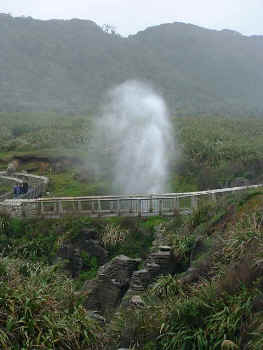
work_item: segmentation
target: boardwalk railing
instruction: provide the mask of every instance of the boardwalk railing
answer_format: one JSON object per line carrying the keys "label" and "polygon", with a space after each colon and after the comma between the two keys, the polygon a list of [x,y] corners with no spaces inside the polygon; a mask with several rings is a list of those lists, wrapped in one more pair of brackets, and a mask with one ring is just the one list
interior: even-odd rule
{"label": "boardwalk railing", "polygon": [[[47,186],[50,180],[46,177],[29,174],[22,172],[17,172],[13,174],[10,176],[5,172],[0,172],[0,181],[10,182],[14,185],[13,186],[17,183],[23,184],[21,183],[26,182],[29,184],[29,188],[28,192],[24,194],[20,194],[16,199],[31,199],[40,197],[40,196],[46,192]],[[13,191],[10,191],[2,195],[0,195],[0,202],[2,202],[7,199],[14,199],[14,195]]]}
{"label": "boardwalk railing", "polygon": [[[4,173],[3,171],[1,172],[0,173],[0,181],[6,183],[6,184],[10,184],[10,182],[13,186],[17,183],[21,183],[22,185],[23,181],[22,180],[14,176],[8,176],[5,171]],[[5,193],[1,195],[0,196],[0,202],[6,199],[10,199],[13,198],[13,191],[10,191]],[[9,187],[8,185],[7,187]]]}
{"label": "boardwalk railing", "polygon": [[218,197],[230,193],[235,193],[241,191],[263,187],[263,185],[256,185],[252,186],[246,186],[213,190],[197,192],[144,195],[103,196],[75,197],[42,198],[34,199],[8,200],[0,204],[6,207],[13,207],[13,215],[25,217],[34,217],[57,218],[67,215],[83,215],[92,217],[129,216],[156,216],[154,215],[170,216],[180,212],[185,214],[190,213],[204,200],[210,199],[214,201]]}

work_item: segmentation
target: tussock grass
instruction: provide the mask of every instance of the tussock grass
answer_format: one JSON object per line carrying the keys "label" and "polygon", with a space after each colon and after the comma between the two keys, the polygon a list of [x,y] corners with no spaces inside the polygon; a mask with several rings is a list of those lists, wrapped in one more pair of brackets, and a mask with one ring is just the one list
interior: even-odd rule
{"label": "tussock grass", "polygon": [[28,263],[21,260],[5,258],[0,258],[0,343],[2,349],[99,349],[100,345],[100,328],[90,319],[79,298],[74,293],[72,281],[56,270],[56,266],[50,267],[46,267],[39,264]]}
{"label": "tussock grass", "polygon": [[107,224],[105,228],[100,237],[100,240],[105,248],[114,247],[124,241],[127,237],[129,233],[128,229],[121,228],[121,225]]}

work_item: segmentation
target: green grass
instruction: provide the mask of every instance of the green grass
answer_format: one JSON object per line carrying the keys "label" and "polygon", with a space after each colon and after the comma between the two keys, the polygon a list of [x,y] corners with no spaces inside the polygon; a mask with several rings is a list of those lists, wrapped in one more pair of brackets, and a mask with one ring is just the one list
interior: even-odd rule
{"label": "green grass", "polygon": [[[123,342],[134,349],[161,350],[202,350],[245,349],[252,350],[261,349],[263,342],[262,328],[263,322],[262,302],[263,298],[262,288],[263,284],[262,270],[263,248],[263,236],[262,197],[255,192],[250,194],[245,193],[239,196],[228,196],[228,200],[223,200],[211,207],[210,203],[199,212],[195,212],[192,217],[186,218],[179,223],[172,222],[165,225],[173,243],[175,254],[189,266],[189,255],[196,232],[201,235],[205,251],[198,255],[192,266],[196,270],[194,279],[184,280],[186,274],[162,276],[154,283],[144,297],[145,307],[128,314],[124,309],[116,316],[112,323],[111,327],[117,347]],[[226,216],[218,216],[218,208],[225,212]],[[205,229],[197,229],[206,224]],[[244,212],[245,207],[250,209]]]}
{"label": "green grass", "polygon": [[54,197],[76,197],[80,196],[101,195],[106,194],[108,190],[106,184],[102,183],[93,183],[89,184],[89,183],[80,182],[74,178],[74,173],[67,172],[60,174],[52,174],[49,176],[50,182],[48,190],[50,192],[49,196]]}
{"label": "green grass", "polygon": [[34,349],[38,348],[45,349],[78,349],[93,350],[102,348],[101,333],[99,326],[89,318],[88,314],[84,308],[82,298],[75,295],[72,281],[56,269],[56,266],[50,267],[43,266],[40,264],[34,264],[21,260],[15,260],[8,258],[0,258],[0,310],[1,314],[0,325],[0,343],[2,349]]}
{"label": "green grass", "polygon": [[[171,171],[169,184],[171,191],[180,192],[229,186],[237,178],[244,178],[252,183],[256,183],[262,181],[263,164],[261,160],[263,152],[261,137],[263,126],[262,119],[248,117],[241,120],[211,116],[192,116],[182,118],[174,117],[173,122],[175,137],[177,141],[177,152],[171,165]],[[51,159],[59,158],[60,156],[77,158],[85,163],[89,150],[89,144],[92,134],[92,116],[63,116],[51,114],[0,113],[0,119],[2,127],[0,161],[1,159],[1,170],[14,156],[30,156],[47,157]],[[105,187],[99,178],[91,181],[95,187]],[[90,193],[98,192],[96,188],[91,188]],[[59,193],[63,192],[60,187]],[[107,177],[107,173],[102,175]],[[80,191],[75,189],[76,193]]]}

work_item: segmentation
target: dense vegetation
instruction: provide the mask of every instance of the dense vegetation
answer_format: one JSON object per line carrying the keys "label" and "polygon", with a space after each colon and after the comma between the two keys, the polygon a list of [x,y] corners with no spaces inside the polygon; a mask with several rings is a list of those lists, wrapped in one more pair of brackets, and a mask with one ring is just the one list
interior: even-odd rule
{"label": "dense vegetation", "polygon": [[1,217],[0,228],[2,235],[0,235],[0,251],[3,256],[7,256],[16,259],[25,259],[32,262],[40,262],[44,264],[52,264],[56,262],[58,252],[63,245],[69,244],[80,249],[80,254],[84,253],[83,242],[85,241],[87,232],[91,231],[96,232],[102,245],[108,250],[109,256],[111,258],[117,255],[125,254],[133,258],[144,257],[147,255],[153,239],[153,226],[167,220],[158,217],[148,220],[140,220],[136,218],[112,218],[98,219],[86,217],[66,217],[62,220],[43,220],[38,218],[34,219],[23,220],[12,218],[1,212]]}
{"label": "dense vegetation", "polygon": [[[112,341],[101,328],[101,324],[92,318],[90,312],[85,309],[85,296],[81,288],[84,282],[95,277],[99,266],[96,258],[85,251],[84,244],[88,231],[96,232],[102,244],[107,248],[110,258],[121,254],[125,254],[131,257],[145,257],[149,251],[153,238],[153,226],[167,220],[160,218],[154,218],[150,220],[119,218],[106,219],[76,218],[68,217],[61,220],[44,220],[40,219],[26,220],[11,218],[6,213],[0,212],[0,301],[1,321],[0,344],[3,349],[74,349],[104,349],[107,344],[111,345]],[[84,262],[82,269],[79,275],[72,279],[71,260],[60,257],[59,251],[66,245],[77,248]]]}
{"label": "dense vegetation", "polygon": [[138,349],[157,350],[161,349],[170,350],[192,350],[247,349],[252,350],[261,349],[263,345],[262,327],[263,321],[263,300],[262,285],[263,281],[262,252],[262,199],[262,192],[243,195],[238,198],[229,197],[219,201],[216,205],[208,203],[195,212],[191,217],[185,218],[178,224],[178,220],[166,224],[166,234],[170,237],[176,256],[184,260],[192,268],[184,273],[160,277],[152,286],[145,295],[144,299],[145,305],[131,313],[124,310],[115,317],[110,326],[116,345],[129,346]]}
{"label": "dense vegetation", "polygon": [[[114,350],[120,347],[153,350],[205,350],[236,349],[257,350],[263,347],[262,326],[263,316],[262,217],[263,192],[251,192],[240,195],[219,198],[216,203],[205,202],[190,216],[178,216],[174,219],[130,219],[124,218],[96,219],[67,217],[62,220],[12,219],[5,213],[0,214],[0,313],[0,344],[3,349],[32,349],[36,348],[51,349],[105,349]],[[94,178],[86,161],[92,129],[92,116],[62,116],[55,114],[1,113],[1,168],[5,168],[10,160],[18,159],[20,168],[51,177],[50,193],[61,195],[98,194],[110,191],[110,180]],[[171,170],[171,187],[175,190],[205,189],[245,183],[262,183],[262,134],[263,124],[261,119],[253,117],[238,119],[199,116],[177,117],[171,118],[177,144],[177,154]],[[85,308],[85,296],[82,292],[83,283],[95,277],[99,266],[97,259],[85,252],[84,245],[88,231],[95,231],[102,246],[107,249],[110,258],[123,254],[133,257],[145,257],[149,252],[153,238],[153,228],[160,223],[171,244],[179,266],[177,275],[161,276],[143,296],[144,306],[127,312],[126,308],[108,318],[110,322],[102,327]],[[67,245],[78,250],[84,264],[79,275],[72,278],[71,261],[60,257],[60,248]]]}
{"label": "dense vegetation", "polygon": [[77,297],[74,292],[73,281],[58,270],[56,266],[51,267],[42,265],[39,263],[30,263],[24,260],[0,257],[0,299],[1,321],[0,343],[2,349],[86,349],[98,349],[100,342],[100,328],[89,316],[82,304],[81,298]]}
{"label": "dense vegetation", "polygon": [[263,123],[261,118],[248,118],[240,119],[201,117],[197,118],[191,117],[185,117],[183,118],[175,118],[175,131],[178,137],[178,141],[179,159],[175,166],[175,173],[181,177],[182,181],[188,180],[189,183],[195,183],[197,188],[203,189],[220,188],[233,185],[254,184],[263,182],[262,175],[263,165],[262,160],[263,150],[261,141],[261,137],[263,129]]}
{"label": "dense vegetation", "polygon": [[[178,216],[174,219],[151,218],[147,219],[129,219],[123,218],[107,219],[69,218],[53,221],[12,219],[1,213],[0,305],[1,315],[1,325],[0,342],[3,349],[25,349],[29,348],[58,349],[105,349],[114,350],[120,347],[128,347],[132,349],[170,350],[203,350],[238,349],[257,350],[263,347],[262,325],[263,321],[263,295],[262,236],[263,232],[262,217],[263,192],[249,192],[220,198],[216,203],[206,202],[190,216]],[[84,307],[85,295],[79,289],[84,281],[95,276],[97,268],[92,260],[85,256],[87,272],[72,280],[64,262],[60,260],[56,262],[56,254],[61,246],[69,241],[75,245],[81,243],[83,228],[100,232],[100,237],[112,256],[123,253],[135,257],[147,255],[151,244],[151,233],[154,226],[160,223],[173,248],[174,253],[182,271],[174,275],[161,276],[142,297],[145,303],[136,309],[123,308],[103,327],[90,317],[90,313]]]}
{"label": "dense vegetation", "polygon": [[0,18],[0,45],[1,49],[0,66],[0,111],[58,111],[70,114],[94,112],[108,89],[130,79],[138,79],[149,82],[164,96],[171,110],[179,114],[256,115],[262,115],[263,109],[261,92],[263,87],[262,59],[263,37],[247,37],[232,31],[214,31],[183,23],[165,24],[145,30],[127,38],[123,38],[115,34],[107,34],[93,22],[75,19],[68,21],[58,20],[42,21],[29,18],[15,18],[1,13]]}
{"label": "dense vegetation", "polygon": [[[16,158],[22,160],[19,168],[50,176],[51,184],[49,190],[52,195],[68,195],[76,196],[84,194],[105,194],[111,192],[110,179],[105,168],[105,173],[95,177],[92,165],[88,159],[93,128],[92,124],[93,120],[92,116],[63,116],[55,114],[25,113],[0,113],[1,137],[0,168],[4,169],[10,160]],[[261,118],[250,117],[239,119],[224,117],[207,117],[203,116],[187,117],[177,117],[171,118],[176,142],[176,152],[171,168],[171,176],[170,181],[171,191],[179,191],[217,188],[237,185],[262,183],[263,157],[262,137],[263,123]],[[107,148],[103,152],[107,158]]]}

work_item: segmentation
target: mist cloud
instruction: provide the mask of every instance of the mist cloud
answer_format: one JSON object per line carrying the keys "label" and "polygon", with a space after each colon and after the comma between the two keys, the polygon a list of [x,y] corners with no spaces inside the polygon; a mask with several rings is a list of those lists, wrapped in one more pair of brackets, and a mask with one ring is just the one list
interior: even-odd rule
{"label": "mist cloud", "polygon": [[93,139],[90,145],[88,168],[92,168],[95,172],[97,177],[106,179],[112,183],[112,192],[126,194],[159,193],[168,191],[168,181],[169,175],[170,157],[174,155],[174,141],[167,108],[162,98],[156,94],[152,88],[144,84],[134,81],[130,81],[119,86],[109,92],[105,105],[101,114],[100,118],[96,119],[94,130]]}

